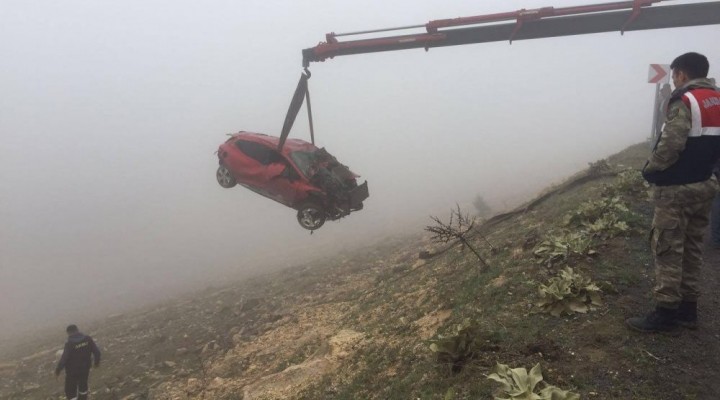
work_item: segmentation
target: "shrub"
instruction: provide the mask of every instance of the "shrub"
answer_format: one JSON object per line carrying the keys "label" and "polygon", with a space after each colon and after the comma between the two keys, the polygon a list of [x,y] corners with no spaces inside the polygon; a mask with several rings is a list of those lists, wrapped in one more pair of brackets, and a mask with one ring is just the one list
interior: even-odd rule
{"label": "shrub", "polygon": [[478,218],[479,217],[482,219],[489,217],[492,212],[492,209],[481,195],[477,195],[473,201],[473,206],[475,207]]}
{"label": "shrub", "polygon": [[569,392],[543,382],[544,387],[540,391],[536,392],[536,388],[543,379],[541,368],[539,363],[534,366],[528,374],[526,368],[517,368],[511,369],[506,365],[498,363],[487,378],[496,381],[502,385],[501,391],[505,397],[494,397],[495,400],[580,400],[579,394]]}
{"label": "shrub", "polygon": [[640,171],[631,169],[627,169],[627,170],[620,172],[613,183],[605,188],[605,195],[614,196],[620,194],[637,194],[647,190],[649,188],[649,184],[644,179]]}
{"label": "shrub", "polygon": [[539,263],[550,265],[562,261],[566,260],[573,254],[582,256],[589,255],[593,255],[597,252],[591,246],[591,239],[583,232],[564,232],[562,233],[549,235],[541,242],[537,245],[533,253],[536,257],[540,258]]}
{"label": "shrub", "polygon": [[478,350],[479,327],[468,319],[466,319],[463,323],[453,326],[449,334],[443,335],[438,335],[438,339],[431,341],[430,350],[436,354],[438,362],[445,365],[451,365],[452,372],[460,372],[465,364],[475,356]]}
{"label": "shrub", "polygon": [[539,291],[541,298],[537,305],[545,312],[557,317],[563,314],[571,314],[576,312],[585,313],[594,308],[601,305],[600,295],[601,291],[599,287],[590,280],[575,272],[569,267],[560,271],[559,275],[550,279],[547,285],[539,285]]}
{"label": "shrub", "polygon": [[615,196],[588,201],[583,203],[575,210],[564,217],[564,226],[578,227],[583,229],[595,236],[607,239],[628,231],[630,227],[626,221],[634,215],[624,203],[619,196]]}

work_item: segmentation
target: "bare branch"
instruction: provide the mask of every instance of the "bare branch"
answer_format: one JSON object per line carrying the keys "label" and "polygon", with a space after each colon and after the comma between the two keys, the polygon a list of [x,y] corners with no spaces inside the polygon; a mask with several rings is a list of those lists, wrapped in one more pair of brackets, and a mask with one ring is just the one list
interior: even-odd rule
{"label": "bare branch", "polygon": [[482,264],[487,267],[488,265],[481,255],[478,252],[469,242],[466,235],[473,230],[476,221],[474,217],[470,217],[468,213],[463,214],[460,206],[456,203],[456,208],[451,211],[448,224],[445,223],[437,217],[433,216],[430,217],[435,224],[426,227],[425,230],[433,234],[431,238],[434,242],[446,243],[452,240],[458,240],[461,244],[461,251],[468,247],[475,255]]}

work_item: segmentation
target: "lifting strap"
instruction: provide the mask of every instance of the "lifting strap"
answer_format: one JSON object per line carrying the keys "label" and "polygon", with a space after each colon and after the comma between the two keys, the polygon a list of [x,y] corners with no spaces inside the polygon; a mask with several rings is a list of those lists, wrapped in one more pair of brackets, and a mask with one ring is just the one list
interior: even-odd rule
{"label": "lifting strap", "polygon": [[301,76],[293,96],[284,121],[278,146],[278,151],[282,150],[283,147],[301,107],[302,107],[303,101],[307,101],[307,107],[311,138],[312,145],[314,142],[314,131],[309,91],[308,84],[308,80],[311,76],[310,72],[306,67],[301,75]]}

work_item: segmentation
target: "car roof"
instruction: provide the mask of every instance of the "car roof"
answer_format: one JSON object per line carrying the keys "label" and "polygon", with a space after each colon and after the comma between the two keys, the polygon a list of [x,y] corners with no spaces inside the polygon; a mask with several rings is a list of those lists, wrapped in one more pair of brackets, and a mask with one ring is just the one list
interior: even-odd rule
{"label": "car roof", "polygon": [[[264,134],[251,132],[241,131],[232,135],[232,137],[246,140],[265,145],[277,149],[280,139],[279,137],[271,136]],[[319,149],[317,147],[310,143],[300,139],[294,139],[288,138],[285,143],[281,152],[286,155],[295,151],[314,151]]]}

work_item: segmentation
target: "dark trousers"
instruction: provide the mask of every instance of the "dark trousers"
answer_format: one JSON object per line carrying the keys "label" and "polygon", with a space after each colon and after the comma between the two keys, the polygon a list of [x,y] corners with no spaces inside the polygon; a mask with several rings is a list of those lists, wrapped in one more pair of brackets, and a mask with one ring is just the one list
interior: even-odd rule
{"label": "dark trousers", "polygon": [[88,397],[88,387],[89,369],[85,369],[78,371],[66,370],[65,379],[65,393],[68,400],[76,399],[79,400],[86,400]]}
{"label": "dark trousers", "polygon": [[720,246],[720,194],[717,194],[714,200],[711,217],[711,239],[713,246],[717,247]]}

